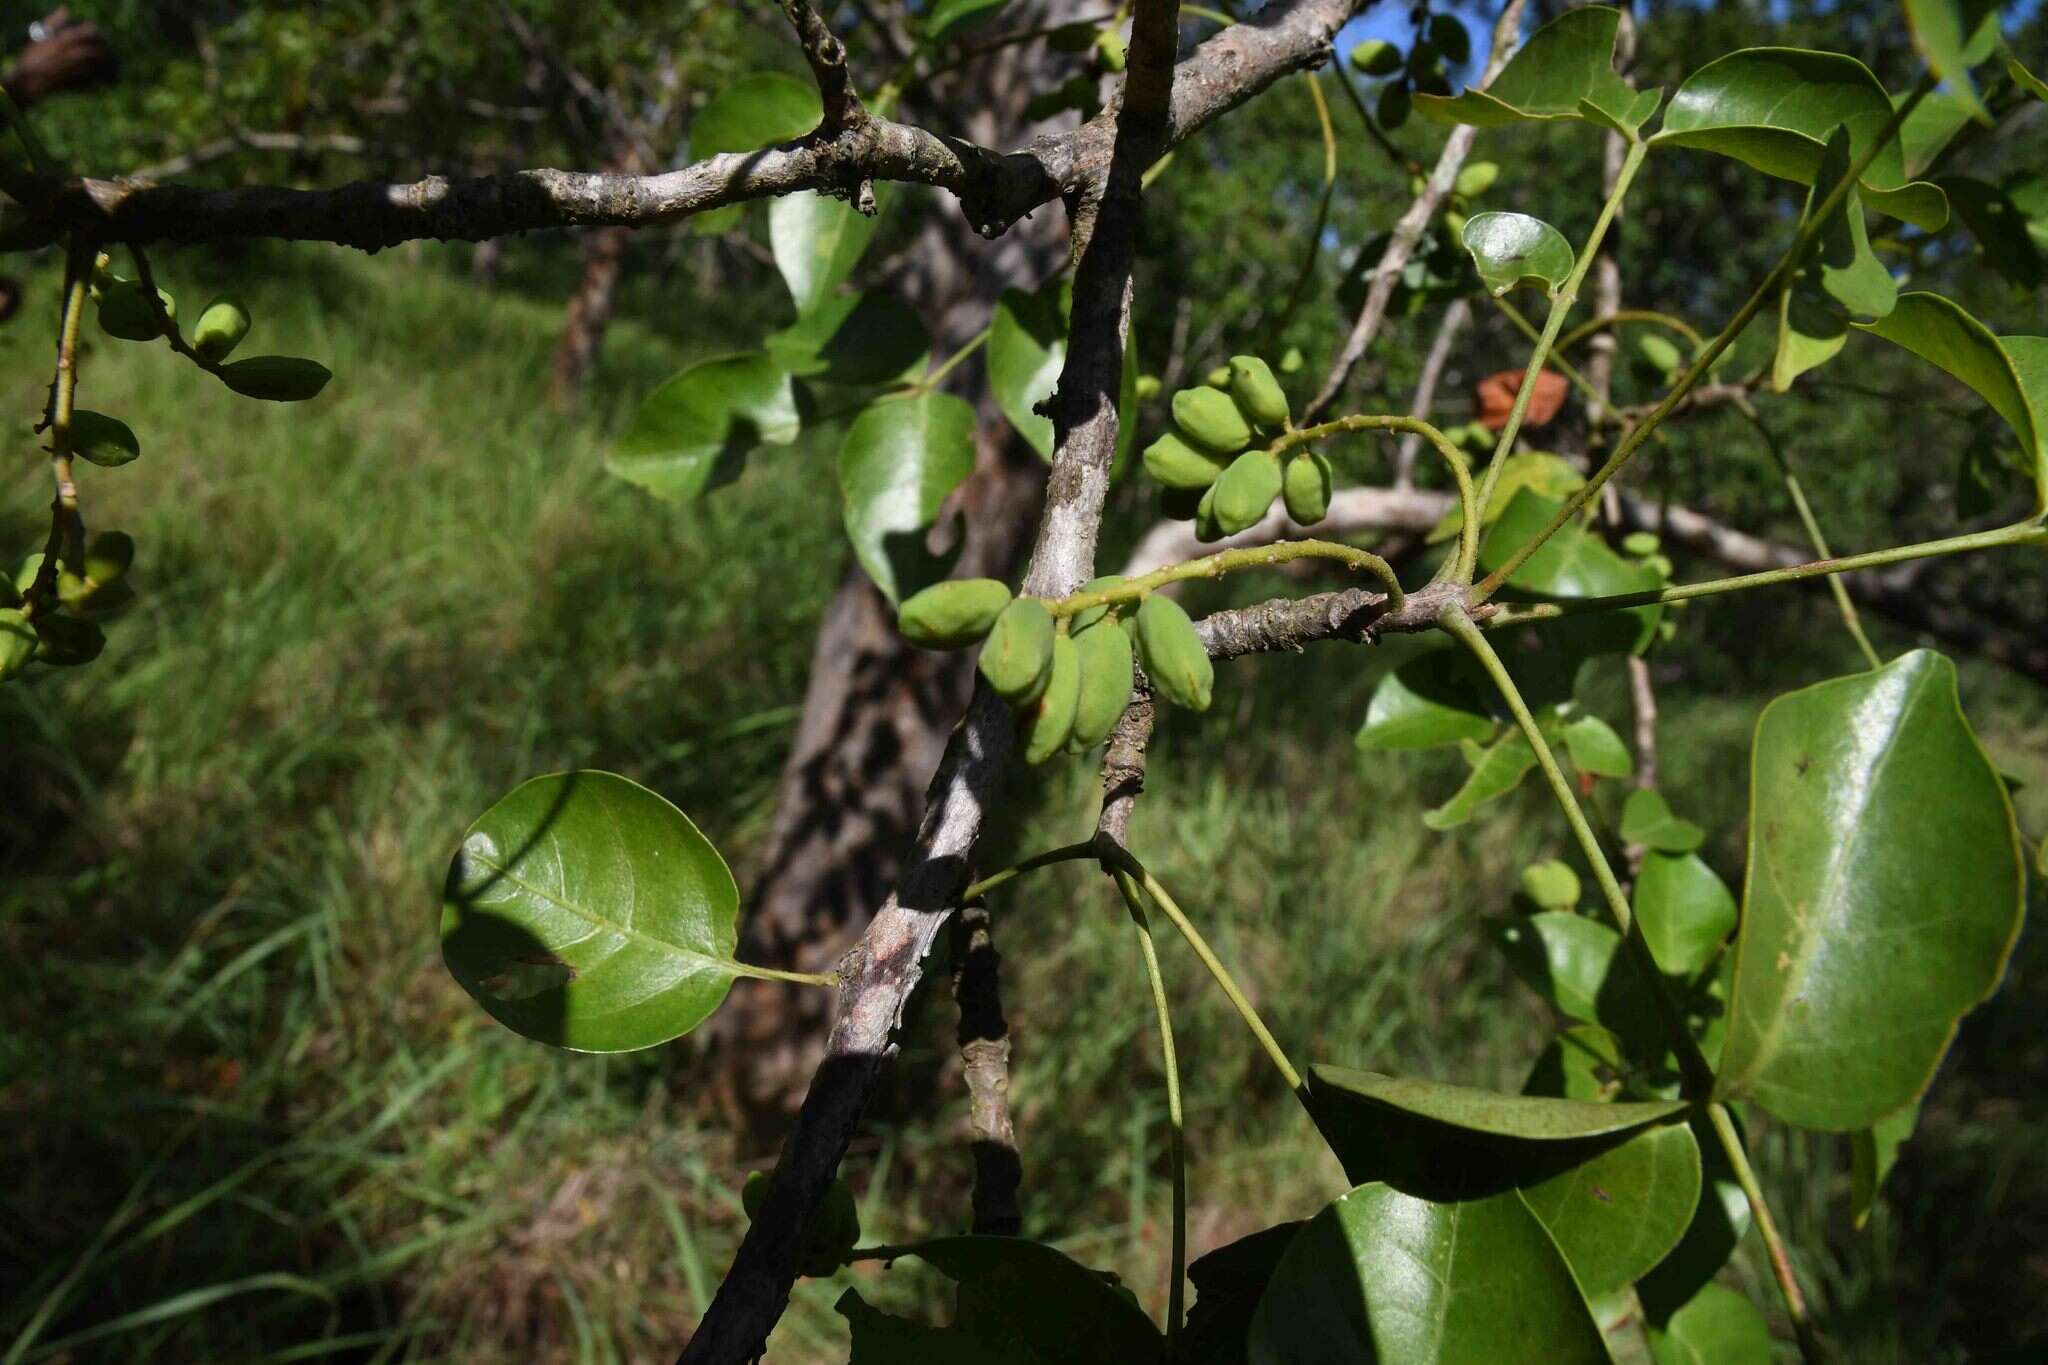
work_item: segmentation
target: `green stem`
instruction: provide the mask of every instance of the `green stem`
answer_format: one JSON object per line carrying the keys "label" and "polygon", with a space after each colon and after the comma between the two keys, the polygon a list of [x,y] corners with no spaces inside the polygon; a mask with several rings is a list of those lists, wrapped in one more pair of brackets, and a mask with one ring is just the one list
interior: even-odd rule
{"label": "green stem", "polygon": [[1614,184],[1566,282],[1553,294],[1543,331],[1532,352],[1523,379],[1485,475],[1476,501],[1482,517],[1500,478],[1508,454],[1512,451],[1538,378],[1568,314],[1575,303],[1581,283],[1592,264],[1647,151],[1647,143],[1632,139]]}
{"label": "green stem", "polygon": [[1765,1246],[1799,1343],[1802,1359],[1812,1365],[1823,1359],[1822,1348],[1808,1314],[1806,1303],[1785,1243],[1777,1227],[1739,1135],[1725,1106],[1717,1102],[1706,1106],[1708,1117],[1750,1206],[1757,1227]]}
{"label": "green stem", "polygon": [[836,973],[806,973],[787,971],[756,965],[735,962],[731,964],[736,975],[748,978],[817,986],[833,987],[838,985],[839,979]]}
{"label": "green stem", "polygon": [[1705,345],[1705,340],[1696,329],[1679,317],[1655,310],[1641,309],[1622,309],[1610,314],[1592,319],[1573,328],[1556,343],[1556,350],[1564,351],[1590,336],[1623,323],[1647,323],[1661,326],[1679,334],[1696,348]]}
{"label": "green stem", "polygon": [[1644,939],[1598,837],[1589,824],[1573,790],[1506,667],[1483,634],[1458,605],[1447,607],[1439,619],[1444,629],[1468,647],[1496,685],[1530,747],[1594,875],[1617,928],[1657,1002],[1685,1077],[1687,1093],[1701,1097],[1711,1092],[1714,1074],[1668,991],[1664,977]]}
{"label": "green stem", "polygon": [[1730,320],[1689,365],[1647,417],[1627,433],[1612,454],[1588,482],[1568,498],[1546,527],[1480,583],[1473,602],[1485,602],[1556,532],[1571,521],[1675,409],[1778,290],[1826,222],[1860,180],[1863,173],[1933,87],[1934,77],[1925,74],[1896,109],[1891,120],[1808,216],[1789,247]]}
{"label": "green stem", "polygon": [[1590,613],[1689,600],[1789,582],[1963,552],[2025,544],[2048,545],[2048,529],[2024,522],[2002,528],[1721,579],[1643,592],[1519,606],[1499,612],[1485,622],[1488,629]]}
{"label": "green stem", "polygon": [[54,605],[57,589],[57,575],[69,532],[77,532],[68,539],[83,539],[73,461],[73,424],[78,376],[79,337],[96,250],[80,238],[74,236],[69,245],[57,357],[50,393],[47,424],[51,432],[50,455],[54,488],[50,528],[41,565],[24,595],[28,615]]}
{"label": "green stem", "polygon": [[1465,524],[1460,529],[1458,563],[1453,571],[1466,576],[1476,565],[1478,534],[1477,508],[1468,460],[1440,429],[1423,418],[1400,415],[1351,415],[1286,433],[1268,448],[1277,456],[1284,456],[1289,450],[1332,435],[1368,431],[1388,431],[1419,435],[1444,458],[1456,485]]}
{"label": "green stem", "polygon": [[1113,844],[1098,844],[1098,850],[1104,862],[1136,878],[1148,896],[1170,920],[1213,977],[1292,1091],[1305,1100],[1305,1083],[1241,989],[1205,939],[1165,889],[1128,850]]}
{"label": "green stem", "polygon": [[958,899],[963,904],[974,901],[1026,872],[1061,862],[1095,858],[1098,853],[1097,845],[1091,840],[1059,847],[1034,855],[971,884],[963,891]]}
{"label": "green stem", "polygon": [[1184,1120],[1175,1043],[1167,997],[1154,942],[1138,889],[1129,873],[1119,870],[1112,874],[1136,928],[1155,1007],[1160,1035],[1168,1107],[1172,1193],[1171,1267],[1168,1294],[1166,1359],[1175,1360],[1184,1310],[1187,1198]]}
{"label": "green stem", "polygon": [[949,373],[988,341],[993,328],[984,328],[965,343],[934,370],[925,376],[916,387],[923,391],[934,390]]}
{"label": "green stem", "polygon": [[1392,608],[1399,610],[1407,600],[1394,571],[1384,558],[1357,548],[1324,541],[1306,540],[1227,550],[1171,566],[1128,581],[1113,588],[1071,594],[1061,598],[1045,600],[1044,606],[1056,618],[1068,617],[1092,607],[1139,600],[1168,583],[1197,578],[1215,579],[1240,569],[1271,566],[1305,558],[1332,559],[1373,574],[1387,587]]}
{"label": "green stem", "polygon": [[[1734,403],[1738,412],[1746,418],[1762,439],[1786,486],[1815,553],[1825,560],[1833,555],[1802,487],[1778,441],[1747,398],[1739,396]],[[1845,625],[1873,669],[1882,667],[1883,661],[1865,632],[1858,612],[1841,578],[1832,574],[1827,581]]]}

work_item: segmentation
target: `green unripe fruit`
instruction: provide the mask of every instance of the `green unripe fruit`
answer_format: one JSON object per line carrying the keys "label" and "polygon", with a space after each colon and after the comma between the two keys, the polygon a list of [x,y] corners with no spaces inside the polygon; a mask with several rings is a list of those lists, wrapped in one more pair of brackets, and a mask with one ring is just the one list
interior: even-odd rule
{"label": "green unripe fruit", "polygon": [[193,326],[191,346],[202,357],[215,362],[225,359],[247,334],[251,325],[250,314],[235,296],[222,296],[209,304]]}
{"label": "green unripe fruit", "polygon": [[979,659],[979,669],[994,691],[1013,706],[1023,707],[1037,700],[1048,684],[1052,666],[1054,622],[1041,601],[1034,598],[1017,598],[1000,611],[989,633]]}
{"label": "green unripe fruit", "polygon": [[1189,617],[1175,601],[1155,592],[1144,601],[1136,616],[1137,651],[1156,694],[1173,705],[1196,712],[1207,710],[1211,702],[1214,676],[1213,665]]}
{"label": "green unripe fruit", "polygon": [[1049,679],[1035,704],[1023,710],[1023,752],[1027,763],[1037,765],[1061,752],[1072,732],[1080,688],[1080,661],[1077,644],[1069,635],[1059,635],[1053,641]]}
{"label": "green unripe fruit", "polygon": [[38,645],[37,635],[27,616],[17,608],[0,608],[0,683],[8,680],[22,672],[35,655]]}
{"label": "green unripe fruit", "polygon": [[1551,859],[1531,865],[1523,870],[1520,880],[1523,893],[1538,906],[1547,910],[1568,910],[1578,905],[1582,892],[1581,882],[1575,871],[1561,860]]}
{"label": "green unripe fruit", "polygon": [[1311,525],[1323,519],[1327,514],[1332,493],[1333,472],[1326,458],[1316,452],[1302,452],[1288,461],[1284,474],[1283,499],[1289,517],[1299,525]]}
{"label": "green unripe fruit", "polygon": [[224,365],[219,372],[221,379],[236,393],[252,398],[285,402],[309,400],[319,394],[333,375],[325,366],[307,359],[281,356],[260,356]]}
{"label": "green unripe fruit", "polygon": [[1169,489],[1162,489],[1160,497],[1160,507],[1162,516],[1170,520],[1192,520],[1197,516],[1202,498],[1207,495],[1208,489]]}
{"label": "green unripe fruit", "polygon": [[[1078,636],[1103,619],[1110,609],[1107,603],[1082,609],[1070,618],[1070,632]],[[1106,575],[1084,582],[1076,592],[1094,592],[1107,591],[1122,586],[1125,580],[1123,575]]]}
{"label": "green unripe fruit", "polygon": [[1098,64],[1105,72],[1113,74],[1124,72],[1126,64],[1126,48],[1121,36],[1113,29],[1103,29],[1095,40]]}
{"label": "green unripe fruit", "polygon": [[995,579],[949,580],[926,588],[903,602],[898,611],[899,629],[907,641],[920,648],[936,650],[958,649],[987,636],[1001,613],[1013,600],[1008,586]]}
{"label": "green unripe fruit", "polygon": [[1196,539],[1202,543],[1209,543],[1222,539],[1225,533],[1217,522],[1215,511],[1216,485],[1212,485],[1201,494],[1194,517]]}
{"label": "green unripe fruit", "polygon": [[1141,374],[1136,381],[1134,387],[1135,397],[1142,402],[1149,401],[1158,395],[1162,387],[1161,381],[1157,376],[1149,374]]}
{"label": "green unripe fruit", "polygon": [[768,1172],[760,1170],[751,1171],[742,1185],[741,1198],[744,1214],[751,1220],[758,1216],[760,1207],[765,1198],[769,1177]]}
{"label": "green unripe fruit", "polygon": [[1488,161],[1471,162],[1461,170],[1455,181],[1456,194],[1467,197],[1476,197],[1483,194],[1495,184],[1499,175],[1498,164]]}
{"label": "green unripe fruit", "polygon": [[1298,346],[1290,346],[1283,355],[1279,367],[1282,373],[1289,374],[1295,373],[1302,369],[1305,363],[1304,354]]}
{"label": "green unripe fruit", "polygon": [[1163,486],[1178,489],[1203,489],[1214,483],[1224,470],[1223,461],[1192,444],[1175,430],[1163,434],[1144,450],[1142,459],[1149,475]]}
{"label": "green unripe fruit", "polygon": [[1225,535],[1235,535],[1260,521],[1282,491],[1283,477],[1279,461],[1265,450],[1253,450],[1239,456],[1216,483],[1213,510],[1216,524]]}
{"label": "green unripe fruit", "polygon": [[86,577],[96,584],[103,586],[111,584],[121,579],[132,565],[135,551],[134,541],[126,532],[106,531],[95,536],[88,547],[84,561]]}
{"label": "green unripe fruit", "polygon": [[1172,399],[1172,412],[1175,423],[1190,441],[1217,455],[1228,456],[1243,450],[1251,443],[1252,430],[1228,393],[1217,387],[1204,386],[1179,390]]}
{"label": "green unripe fruit", "polygon": [[1106,740],[1126,706],[1133,686],[1133,646],[1123,629],[1103,628],[1080,634],[1075,641],[1079,654],[1080,688],[1067,748],[1083,752]]}
{"label": "green unripe fruit", "polygon": [[1622,547],[1626,553],[1638,557],[1645,557],[1656,554],[1661,546],[1661,539],[1654,533],[1643,531],[1629,533],[1623,540]]}
{"label": "green unripe fruit", "polygon": [[[150,341],[164,334],[140,284],[113,277],[102,287],[99,298],[98,313],[100,324],[107,333],[120,339],[135,341]],[[168,292],[158,289],[158,297],[170,317],[175,319],[175,301]]]}
{"label": "green unripe fruit", "polygon": [[56,666],[75,666],[85,664],[96,658],[104,647],[104,634],[95,623],[64,615],[40,614],[32,622],[39,640],[35,656],[46,663]]}
{"label": "green unripe fruit", "polygon": [[1227,365],[1220,365],[1211,369],[1205,377],[1205,383],[1219,389],[1228,389],[1231,371]]}
{"label": "green unripe fruit", "polygon": [[1638,337],[1636,345],[1639,356],[1661,376],[1670,376],[1678,370],[1682,363],[1682,356],[1677,346],[1665,337],[1652,333],[1647,333]]}
{"label": "green unripe fruit", "polygon": [[1469,33],[1461,21],[1449,14],[1437,14],[1432,18],[1427,31],[1429,42],[1452,62],[1464,62],[1470,57],[1471,49]]}
{"label": "green unripe fruit", "polygon": [[1285,430],[1290,418],[1290,408],[1285,392],[1264,360],[1256,356],[1239,355],[1232,357],[1230,391],[1240,411],[1258,426],[1274,431]]}
{"label": "green unripe fruit", "polygon": [[1384,39],[1372,39],[1358,43],[1350,52],[1349,59],[1354,69],[1364,75],[1372,77],[1387,76],[1399,69],[1402,63],[1402,54],[1394,44]]}
{"label": "green unripe fruit", "polygon": [[1383,129],[1390,131],[1398,130],[1408,119],[1412,106],[1412,101],[1409,91],[1402,85],[1390,84],[1382,92],[1377,104],[1377,118]]}

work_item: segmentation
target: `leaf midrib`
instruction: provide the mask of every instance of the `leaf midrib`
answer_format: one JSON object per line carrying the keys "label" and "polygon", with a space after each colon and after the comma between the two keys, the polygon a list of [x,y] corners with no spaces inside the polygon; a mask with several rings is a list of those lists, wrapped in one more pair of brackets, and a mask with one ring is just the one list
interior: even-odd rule
{"label": "leaf midrib", "polygon": [[695,949],[653,936],[606,918],[600,913],[567,901],[526,880],[515,872],[485,856],[471,852],[465,855],[502,877],[512,885],[590,924],[673,957],[704,964],[736,976],[737,961],[712,956]]}

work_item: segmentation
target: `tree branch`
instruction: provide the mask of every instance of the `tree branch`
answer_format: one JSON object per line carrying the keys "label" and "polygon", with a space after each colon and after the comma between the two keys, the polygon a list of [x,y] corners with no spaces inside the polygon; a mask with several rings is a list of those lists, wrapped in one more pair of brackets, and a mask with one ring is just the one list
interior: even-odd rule
{"label": "tree branch", "polygon": [[845,47],[806,0],[779,0],[780,6],[794,29],[818,87],[823,109],[823,129],[836,130],[862,120],[868,116],[851,83]]}
{"label": "tree branch", "polygon": [[993,944],[991,916],[986,906],[976,902],[956,911],[951,922],[950,940],[954,966],[952,986],[959,1017],[957,1037],[969,1099],[969,1118],[974,1170],[971,1230],[977,1234],[1016,1236],[1022,1224],[1016,1196],[1021,1180],[1021,1165],[1009,1103],[1010,1037],[1000,998],[999,956]]}

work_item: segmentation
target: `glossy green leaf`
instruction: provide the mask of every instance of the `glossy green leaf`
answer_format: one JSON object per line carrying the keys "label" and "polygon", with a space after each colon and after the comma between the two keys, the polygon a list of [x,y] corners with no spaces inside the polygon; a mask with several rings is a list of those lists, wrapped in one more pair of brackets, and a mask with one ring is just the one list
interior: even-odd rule
{"label": "glossy green leaf", "polygon": [[1778,698],[1763,711],[1754,744],[1748,878],[1729,1027],[1717,1091],[1724,1098],[1751,1098],[1787,1122],[1835,1131],[1862,1128],[1916,1100],[1930,1080],[1963,1014],[1995,989],[2020,924],[2024,866],[2006,790],[1961,712],[1952,662],[1918,649],[1877,670],[1825,682]]}
{"label": "glossy green leaf", "polygon": [[1690,978],[1713,961],[1737,923],[1737,906],[1732,892],[1706,862],[1693,853],[1675,854],[1653,851],[1646,855],[1634,887],[1633,908],[1645,939],[1662,972]]}
{"label": "glossy green leaf", "polygon": [[789,374],[815,382],[859,386],[885,384],[921,371],[928,355],[928,339],[916,311],[894,294],[874,292],[831,296],[786,328],[768,336],[762,344],[770,359]]}
{"label": "glossy green leaf", "polygon": [[1164,1360],[1164,1338],[1135,1302],[1110,1279],[1079,1264],[1049,1245],[1021,1238],[959,1235],[922,1242],[897,1260],[921,1259],[957,1283],[957,1306],[952,1325],[940,1328],[878,1312],[849,1289],[835,1305],[853,1329],[852,1365],[954,1365],[968,1361],[1001,1365],[1156,1365]]}
{"label": "glossy green leaf", "polygon": [[[1588,658],[1643,649],[1654,640],[1662,608],[1647,606],[1614,612],[1590,613],[1547,623],[1538,631],[1528,632],[1533,651],[1503,648],[1503,654],[1530,706],[1569,699],[1578,672]],[[1602,539],[1575,522],[1563,526],[1507,580],[1504,600],[1553,600],[1649,591],[1662,585],[1661,574],[1650,564],[1618,555]],[[1511,553],[1535,539],[1562,505],[1529,487],[1515,494],[1480,544],[1480,566],[1488,571],[1505,562]]]}
{"label": "glossy green leaf", "polygon": [[1187,1266],[1187,1279],[1195,1292],[1181,1336],[1179,1360],[1187,1365],[1246,1365],[1249,1329],[1255,1310],[1283,1256],[1306,1221],[1290,1221],[1255,1232],[1197,1258]]}
{"label": "glossy green leaf", "polygon": [[1703,1117],[1689,1120],[1700,1152],[1704,1184],[1691,1222],[1677,1246],[1653,1269],[1639,1279],[1636,1288],[1646,1318],[1654,1330],[1661,1327],[1711,1283],[1728,1262],[1748,1231],[1753,1214],[1716,1135]]}
{"label": "glossy green leaf", "polygon": [[926,34],[929,42],[960,37],[994,17],[994,13],[1008,3],[1008,0],[937,0],[930,8],[926,21]]}
{"label": "glossy green leaf", "polygon": [[1970,120],[1970,112],[1961,101],[1943,91],[1933,91],[1921,100],[1909,113],[1898,135],[1902,150],[1905,174],[1911,177],[1921,176]]}
{"label": "glossy green leaf", "polygon": [[[1785,393],[1800,375],[1832,359],[1847,344],[1849,314],[1880,317],[1891,312],[1897,301],[1897,283],[1871,248],[1859,194],[1853,187],[1809,242],[1799,269],[1789,276],[1778,303],[1779,342],[1772,369],[1773,389]],[[1846,176],[1849,166],[1848,130],[1838,127],[1826,143],[1820,168],[1802,210],[1802,225]]]}
{"label": "glossy green leaf", "polygon": [[[1585,483],[1585,475],[1569,460],[1550,452],[1520,451],[1508,456],[1491,499],[1481,516],[1482,530],[1495,524],[1521,490],[1530,489],[1558,504]],[[1429,534],[1428,542],[1434,544],[1453,538],[1463,528],[1463,505],[1455,503]]]}
{"label": "glossy green leaf", "polygon": [[1564,1259],[1542,1224],[1514,1192],[1462,1203],[1429,1203],[1375,1183],[1347,1192],[1309,1222],[1288,1247],[1254,1315],[1249,1338],[1250,1365],[1495,1365],[1504,1361],[1542,1361],[1549,1365],[1608,1365],[1609,1357],[1599,1329]]}
{"label": "glossy green leaf", "polygon": [[1654,999],[1612,927],[1586,916],[1568,912],[1550,911],[1514,918],[1496,926],[1492,932],[1513,970],[1534,990],[1571,1018],[1604,1026],[1621,1039],[1632,1057],[1651,1059],[1662,1056],[1665,1039]]}
{"label": "glossy green leaf", "polygon": [[1631,777],[1634,772],[1634,761],[1621,737],[1604,720],[1587,714],[1564,725],[1562,733],[1567,753],[1574,768],[1583,774],[1622,779]]}
{"label": "glossy green leaf", "polygon": [[[1038,291],[1004,290],[994,311],[986,350],[989,383],[1003,414],[1041,457],[1050,461],[1055,447],[1052,421],[1033,409],[1052,394],[1065,361],[1071,286],[1068,276],[1047,281]],[[1138,368],[1133,341],[1126,349],[1119,399],[1119,434],[1115,465],[1120,468],[1135,440]]]}
{"label": "glossy green leaf", "polygon": [[1531,865],[1523,870],[1520,879],[1521,892],[1539,908],[1549,910],[1569,910],[1576,906],[1581,898],[1582,888],[1578,875],[1569,865],[1558,859],[1551,859]]}
{"label": "glossy green leaf", "polygon": [[495,1019],[528,1038],[577,1051],[616,1052],[652,1047],[690,1031],[717,1008],[742,967],[734,960],[738,891],[724,861],[684,813],[654,792],[615,774],[583,769],[532,779],[492,806],[468,829],[450,867],[443,898],[440,933],[445,964],[457,981]]}
{"label": "glossy green leaf", "polygon": [[1569,10],[1533,33],[1484,91],[1471,88],[1454,97],[1416,94],[1414,110],[1438,122],[1496,126],[1520,121],[1586,118],[1631,133],[1655,110],[1659,91],[1635,92],[1613,68],[1613,54],[1620,12],[1605,6],[1586,6]]}
{"label": "glossy green leaf", "polygon": [[852,421],[839,451],[838,465],[846,531],[863,568],[892,604],[946,576],[947,560],[926,550],[925,534],[937,519],[942,502],[973,470],[975,417],[972,406],[956,395],[931,392],[878,399]]}
{"label": "glossy green leaf", "polygon": [[1690,1302],[1673,1314],[1661,1330],[1652,1328],[1651,1339],[1656,1365],[1772,1365],[1778,1358],[1769,1327],[1759,1310],[1740,1292],[1718,1284],[1709,1284]]}
{"label": "glossy green leaf", "polygon": [[1365,751],[1424,750],[1491,738],[1497,725],[1488,708],[1492,705],[1490,684],[1465,650],[1441,647],[1416,655],[1382,676],[1369,702],[1365,720],[1356,736],[1357,747]]}
{"label": "glossy green leaf", "polygon": [[94,411],[78,409],[73,412],[71,426],[71,449],[74,454],[100,467],[119,467],[140,457],[139,443],[132,429],[123,421]]}
{"label": "glossy green leaf", "polygon": [[1788,392],[1800,376],[1831,361],[1845,347],[1849,331],[1849,320],[1827,302],[1820,292],[1805,281],[1793,281],[1780,293],[1777,317],[1778,341],[1771,368],[1771,386],[1775,392]]}
{"label": "glossy green leaf", "polygon": [[1572,1142],[1625,1135],[1684,1113],[1684,1102],[1599,1103],[1504,1093],[1459,1085],[1319,1064],[1311,1067],[1311,1090],[1320,1102],[1339,1096],[1349,1107],[1359,1104],[1391,1110],[1468,1134],[1530,1142]]}
{"label": "glossy green leaf", "polygon": [[1504,295],[1522,283],[1534,283],[1553,293],[1571,273],[1576,260],[1570,244],[1557,229],[1538,218],[1514,212],[1491,211],[1470,216],[1461,232],[1461,238],[1483,282],[1495,296]]}
{"label": "glossy green leaf", "polygon": [[832,298],[851,275],[876,230],[889,196],[886,186],[875,186],[877,212],[874,216],[864,215],[849,201],[806,190],[773,199],[769,209],[769,234],[773,257],[801,318]]}
{"label": "glossy green leaf", "polygon": [[[749,152],[802,137],[817,127],[822,118],[822,104],[813,82],[775,71],[744,76],[715,95],[690,121],[689,157],[692,163],[720,153]],[[735,205],[694,216],[691,230],[700,234],[714,234],[730,230],[741,220],[743,206]]]}
{"label": "glossy green leaf", "polygon": [[2037,488],[2036,512],[2048,511],[2048,337],[1996,337],[1960,306],[1936,294],[1913,292],[1902,295],[1896,308],[1886,317],[1859,327],[1900,345],[1943,369],[1978,393],[2010,426],[2028,454]]}
{"label": "glossy green leaf", "polygon": [[2008,60],[2007,68],[2008,74],[2018,87],[2038,100],[2048,102],[2048,84],[2026,67],[2017,58]]}
{"label": "glossy green leaf", "polygon": [[1945,190],[1958,215],[1982,248],[1984,262],[2017,286],[2031,289],[2043,281],[2043,257],[2031,234],[2025,213],[2003,188],[1972,177],[1944,176],[1936,182]]}
{"label": "glossy green leaf", "polygon": [[1651,1127],[1605,1152],[1520,1191],[1529,1208],[1546,1225],[1589,1298],[1620,1291],[1656,1266],[1681,1240],[1691,1222],[1701,1191],[1701,1155],[1692,1131],[1683,1123]]}
{"label": "glossy green leaf", "polygon": [[1704,843],[1705,833],[1697,824],[1677,818],[1662,794],[1652,789],[1632,792],[1625,802],[1620,828],[1623,839],[1666,853],[1679,854],[1690,853]]}
{"label": "glossy green leaf", "polygon": [[1951,95],[1960,101],[1979,122],[1988,125],[1993,121],[1978,97],[1968,71],[1990,58],[1999,42],[2000,28],[1997,0],[1904,0],[1903,6],[1913,43],[1932,73],[1946,84]]}
{"label": "glossy green leaf", "polygon": [[[1817,176],[1826,142],[1838,125],[1849,129],[1851,161],[1867,150],[1890,122],[1894,107],[1882,86],[1864,64],[1846,55],[1787,48],[1752,48],[1729,54],[1697,70],[1675,92],[1652,144],[1695,147],[1733,157],[1764,173],[1810,185]],[[1879,151],[1861,178],[1867,204],[1932,232],[1946,222],[1946,206],[1938,187],[1905,180],[1903,154],[1895,138]]]}
{"label": "glossy green leaf", "polygon": [[1465,782],[1447,802],[1423,815],[1423,824],[1433,830],[1442,831],[1467,823],[1481,805],[1513,790],[1536,765],[1534,751],[1519,730],[1509,730],[1491,744],[1483,747],[1474,739],[1462,740],[1460,746],[1469,768]]}
{"label": "glossy green leaf", "polygon": [[245,397],[276,402],[306,401],[318,396],[332,378],[332,372],[319,362],[299,357],[268,355],[252,357],[224,364],[216,374],[229,389]]}
{"label": "glossy green leaf", "polygon": [[1878,1120],[1872,1126],[1852,1134],[1852,1214],[1857,1228],[1865,1226],[1875,1205],[1877,1196],[1896,1163],[1900,1149],[1910,1137],[1917,1123],[1920,1106],[1914,1103]]}
{"label": "glossy green leaf", "polygon": [[800,420],[789,375],[762,353],[743,353],[696,362],[666,381],[645,399],[631,424],[606,455],[608,471],[664,500],[688,502],[737,477],[747,453],[759,444],[790,444],[800,432]]}

